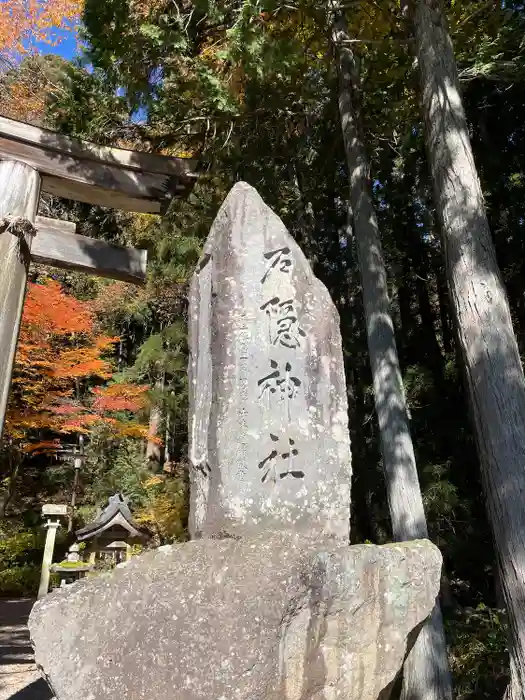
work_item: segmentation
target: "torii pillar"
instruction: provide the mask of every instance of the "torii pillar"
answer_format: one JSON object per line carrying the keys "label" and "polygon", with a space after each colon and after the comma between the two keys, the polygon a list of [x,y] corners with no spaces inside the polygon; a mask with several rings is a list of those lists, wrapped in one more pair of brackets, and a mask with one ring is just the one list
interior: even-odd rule
{"label": "torii pillar", "polygon": [[[41,185],[41,179],[37,170],[24,163],[13,161],[2,161],[0,165],[0,218],[4,221],[0,226],[0,437],[2,431],[9,394],[10,384],[22,314],[30,256],[30,251],[33,225],[36,217]],[[19,222],[7,225],[7,216],[19,218]]]}
{"label": "torii pillar", "polygon": [[196,161],[99,146],[71,138],[20,122],[0,117],[0,439],[3,429],[22,314],[29,266],[31,260],[63,268],[83,270],[92,274],[135,283],[144,282],[146,270],[146,251],[116,246],[75,234],[75,224],[37,217],[40,190],[65,198],[113,208],[149,213],[164,213],[173,196],[187,194],[196,179]]}

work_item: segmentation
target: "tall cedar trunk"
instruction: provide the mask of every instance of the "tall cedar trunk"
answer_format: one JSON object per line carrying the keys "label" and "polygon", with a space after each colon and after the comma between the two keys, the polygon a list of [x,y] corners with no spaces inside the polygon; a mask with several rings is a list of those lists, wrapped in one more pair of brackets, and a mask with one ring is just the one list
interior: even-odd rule
{"label": "tall cedar trunk", "polygon": [[[435,328],[435,317],[430,297],[430,269],[427,249],[421,232],[416,223],[414,207],[414,194],[417,190],[417,162],[413,155],[407,155],[403,160],[403,165],[398,176],[399,195],[392,200],[393,218],[399,240],[406,242],[403,247],[404,261],[409,261],[412,268],[406,279],[413,279],[421,323],[418,329],[415,361],[424,363],[432,372],[435,387],[438,392],[443,389],[444,361]],[[425,358],[421,357],[420,349],[421,343],[425,348]]]}
{"label": "tall cedar trunk", "polygon": [[511,643],[511,683],[507,694],[514,698],[525,698],[525,510],[523,506],[525,491],[525,381],[505,290],[498,267],[484,206],[481,188],[474,161],[461,99],[453,49],[441,8],[437,0],[417,0],[413,7],[417,52],[421,76],[427,147],[432,173],[436,206],[441,221],[448,283],[466,375],[489,515],[499,559],[501,583],[509,615]]}
{"label": "tall cedar trunk", "polygon": [[450,354],[454,348],[454,333],[451,326],[452,322],[450,314],[450,305],[447,293],[446,279],[443,273],[441,264],[438,260],[434,260],[433,268],[435,276],[438,299],[441,331],[443,346],[445,354]]}
{"label": "tall cedar trunk", "polygon": [[[76,509],[76,500],[80,476],[80,471],[82,467],[84,459],[84,436],[79,433],[78,440],[78,451],[74,457],[74,478],[71,496],[69,513],[68,518],[68,527],[67,529],[68,533],[72,532],[73,528]],[[77,397],[79,393],[78,386],[78,379],[77,382]]]}
{"label": "tall cedar trunk", "polygon": [[[153,403],[150,409],[148,436],[146,451],[146,458],[148,466],[155,472],[160,470],[162,463],[163,451],[160,436],[160,432],[162,421],[162,410],[157,404]],[[156,392],[164,390],[164,378],[157,380],[155,387]]]}
{"label": "tall cedar trunk", "polygon": [[152,405],[150,411],[148,435],[146,454],[146,459],[149,467],[154,471],[158,471],[161,465],[162,453],[159,433],[162,420],[162,416],[160,408],[156,405]]}
{"label": "tall cedar trunk", "polygon": [[[339,106],[350,181],[350,199],[361,277],[376,409],[379,425],[388,499],[394,538],[399,541],[427,537],[427,529],[412,442],[409,429],[405,398],[397,352],[376,214],[373,206],[364,146],[352,98],[358,81],[354,56],[351,50],[346,22],[342,13],[337,13],[332,26],[332,40],[337,55],[340,84],[339,91]],[[452,697],[451,681],[440,609],[437,603],[431,617],[421,631],[405,663],[402,693],[404,700],[441,700]]]}
{"label": "tall cedar trunk", "polygon": [[16,482],[20,464],[17,458],[10,457],[10,469],[4,494],[0,499],[0,519],[4,519],[6,515],[7,509],[16,491]]}
{"label": "tall cedar trunk", "polygon": [[417,328],[416,319],[411,307],[411,291],[409,287],[410,273],[409,259],[404,256],[399,275],[399,279],[397,289],[397,299],[399,311],[400,331],[400,336],[402,339],[399,352],[405,366],[409,366],[415,362],[414,348],[415,338],[417,334]]}
{"label": "tall cedar trunk", "polygon": [[427,355],[427,362],[431,368],[435,386],[438,391],[443,388],[444,366],[444,360],[435,331],[434,313],[430,299],[428,284],[430,277],[430,269],[426,250],[420,233],[413,224],[408,226],[408,233],[411,258],[414,270],[416,291],[421,322],[421,329],[423,342]]}
{"label": "tall cedar trunk", "polygon": [[298,221],[300,226],[301,234],[301,246],[306,253],[310,262],[316,262],[315,250],[313,244],[315,233],[315,216],[312,203],[305,198],[298,174],[296,165],[290,162],[289,167],[290,178],[295,191],[295,195],[299,203]]}

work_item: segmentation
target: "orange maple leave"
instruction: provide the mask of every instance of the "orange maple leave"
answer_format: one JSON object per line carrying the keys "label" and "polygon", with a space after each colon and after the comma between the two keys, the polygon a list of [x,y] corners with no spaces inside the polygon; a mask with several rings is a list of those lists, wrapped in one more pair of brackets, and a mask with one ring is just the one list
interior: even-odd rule
{"label": "orange maple leave", "polygon": [[57,46],[69,36],[76,37],[83,6],[83,0],[0,0],[0,66],[3,77],[7,76],[7,80],[3,81],[0,90],[0,113],[4,116],[32,123],[41,123],[44,119],[48,97],[60,90],[52,79],[43,62],[38,60],[37,43],[45,43],[51,46]]}
{"label": "orange maple leave", "polygon": [[128,411],[135,412],[145,407],[147,403],[146,396],[147,386],[143,385],[134,385],[126,383],[119,384],[117,383],[104,388],[98,387],[94,388],[95,399],[93,403],[93,407],[100,411],[108,411],[113,412]]}
{"label": "orange maple leave", "polygon": [[0,46],[3,54],[27,53],[32,43],[40,41],[55,45],[61,42],[63,29],[74,31],[78,25],[83,4],[80,0],[0,0]]}
{"label": "orange maple leave", "polygon": [[96,387],[94,401],[87,392],[88,402],[80,400],[78,392],[80,386],[109,379],[112,375],[112,365],[107,353],[112,352],[119,338],[96,334],[92,303],[79,300],[65,293],[55,280],[47,280],[42,284],[29,284],[26,298],[13,378],[11,399],[6,424],[6,434],[21,444],[23,450],[30,452],[56,449],[56,439],[47,440],[47,434],[89,433],[95,425],[103,423],[117,436],[141,436],[146,429],[136,425],[132,428],[107,413],[119,411],[136,412],[143,406],[146,387],[137,387],[126,384],[115,384],[107,388]]}

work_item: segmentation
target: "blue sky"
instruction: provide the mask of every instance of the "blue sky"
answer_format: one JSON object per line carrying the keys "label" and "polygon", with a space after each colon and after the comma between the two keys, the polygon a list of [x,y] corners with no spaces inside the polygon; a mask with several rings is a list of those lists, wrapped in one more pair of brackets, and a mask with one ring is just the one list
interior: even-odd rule
{"label": "blue sky", "polygon": [[79,54],[79,48],[77,41],[77,33],[65,30],[55,30],[56,35],[62,39],[58,45],[52,46],[44,42],[36,42],[35,47],[39,53],[46,54],[56,54],[68,60]]}
{"label": "blue sky", "polygon": [[[67,60],[70,60],[80,54],[81,47],[78,43],[78,38],[77,33],[65,30],[56,30],[56,35],[62,38],[59,44],[53,46],[43,42],[35,42],[35,47],[39,53],[46,54],[55,54],[60,56]],[[138,123],[146,121],[148,111],[144,108],[139,108],[131,117],[133,122]],[[85,69],[90,70],[89,64]]]}

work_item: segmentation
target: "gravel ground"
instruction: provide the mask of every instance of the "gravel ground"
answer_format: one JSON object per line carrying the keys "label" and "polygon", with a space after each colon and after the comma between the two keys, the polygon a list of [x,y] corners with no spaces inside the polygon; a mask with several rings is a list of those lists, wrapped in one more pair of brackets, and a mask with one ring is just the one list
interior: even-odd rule
{"label": "gravel ground", "polygon": [[19,599],[15,600],[0,600],[0,700],[52,700],[53,696],[49,688],[40,675],[35,665],[27,627],[27,620],[34,601],[30,599]]}

